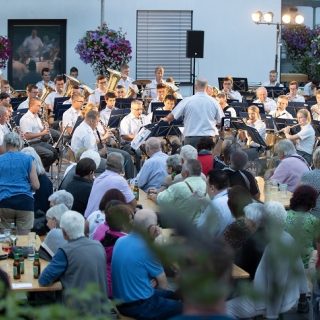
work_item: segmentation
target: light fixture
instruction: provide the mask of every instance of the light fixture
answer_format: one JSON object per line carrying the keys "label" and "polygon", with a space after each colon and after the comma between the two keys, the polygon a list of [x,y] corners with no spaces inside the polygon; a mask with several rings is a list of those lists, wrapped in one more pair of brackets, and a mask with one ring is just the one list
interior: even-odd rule
{"label": "light fixture", "polygon": [[272,23],[273,21],[273,13],[271,12],[267,12],[263,14],[263,18],[264,22],[268,23]]}
{"label": "light fixture", "polygon": [[303,24],[304,20],[304,18],[301,14],[297,14],[295,17],[295,23],[298,24]]}
{"label": "light fixture", "polygon": [[261,11],[257,11],[257,12],[252,13],[251,17],[252,17],[253,22],[257,23],[260,22],[261,22],[262,18],[262,13]]}
{"label": "light fixture", "polygon": [[284,14],[282,17],[282,22],[285,24],[289,24],[291,21],[291,16],[288,14]]}

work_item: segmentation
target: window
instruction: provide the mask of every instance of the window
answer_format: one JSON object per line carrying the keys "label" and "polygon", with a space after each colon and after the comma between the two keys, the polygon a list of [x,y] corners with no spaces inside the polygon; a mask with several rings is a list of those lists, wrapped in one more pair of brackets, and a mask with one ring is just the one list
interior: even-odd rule
{"label": "window", "polygon": [[178,82],[183,83],[191,83],[191,59],[186,57],[186,38],[187,30],[192,30],[192,11],[179,11],[137,10],[137,30],[136,65],[136,79],[154,79],[154,70],[156,66],[160,65],[165,68],[165,74],[164,78],[171,76]]}

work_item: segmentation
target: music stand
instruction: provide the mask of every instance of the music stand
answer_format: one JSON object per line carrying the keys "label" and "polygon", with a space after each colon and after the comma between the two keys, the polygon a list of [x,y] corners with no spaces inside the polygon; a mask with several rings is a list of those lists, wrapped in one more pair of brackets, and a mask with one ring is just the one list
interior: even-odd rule
{"label": "music stand", "polygon": [[106,107],[106,103],[104,95],[101,95],[100,97],[99,108],[99,112],[105,108]]}
{"label": "music stand", "polygon": [[266,130],[269,131],[275,131],[276,125],[274,119],[271,115],[266,115],[265,118]]}
{"label": "music stand", "polygon": [[131,108],[131,102],[135,99],[131,98],[116,98],[116,100],[115,107],[119,109],[126,109]]}
{"label": "music stand", "polygon": [[253,105],[258,107],[259,109],[260,116],[261,114],[265,114],[264,104],[262,103],[254,103],[254,102],[249,105],[251,106]]}
{"label": "music stand", "polygon": [[181,130],[180,132],[179,127],[181,127],[182,123],[176,120],[175,120],[170,123],[163,121],[158,122],[158,123],[145,126],[145,127],[151,131],[151,133],[149,137],[165,137],[165,138],[169,136],[180,136],[181,134]]}
{"label": "music stand", "polygon": [[258,144],[262,147],[267,148],[267,146],[265,142],[257,130],[257,129],[254,128],[249,126],[246,126],[246,130],[248,134],[254,142]]}
{"label": "music stand", "polygon": [[151,102],[151,112],[154,112],[156,109],[161,108],[165,105],[164,104],[163,102]]}
{"label": "music stand", "polygon": [[108,127],[113,128],[118,128],[122,119],[127,115],[130,113],[130,109],[113,109],[111,112],[110,117],[108,123]]}
{"label": "music stand", "polygon": [[314,128],[316,137],[320,137],[320,121],[314,120],[313,119],[311,123],[313,127]]}
{"label": "music stand", "polygon": [[[233,90],[245,92],[248,91],[248,82],[247,78],[237,77],[233,77]],[[226,77],[218,77],[219,89],[222,90],[223,88],[223,79]]]}
{"label": "music stand", "polygon": [[63,102],[71,98],[67,97],[56,97],[55,99],[54,97],[53,110],[54,112],[55,110],[56,109],[58,104],[63,104]]}
{"label": "music stand", "polygon": [[243,120],[242,118],[231,118],[231,125],[230,127],[238,131],[239,130],[246,130],[246,125]]}
{"label": "music stand", "polygon": [[[274,118],[274,123],[275,121],[276,128],[278,131],[288,126],[297,125],[298,123],[299,122],[295,119],[288,119],[278,118]],[[292,130],[296,132],[298,130]],[[300,131],[299,129],[298,131]]]}
{"label": "music stand", "polygon": [[20,126],[20,120],[23,115],[28,112],[29,109],[27,108],[22,109],[13,111],[12,116],[13,122],[18,126]]}
{"label": "music stand", "polygon": [[[248,112],[241,112],[240,110],[240,117],[243,118],[248,118]],[[264,120],[266,118],[266,114],[264,113],[262,114],[260,114],[261,121],[262,120]]]}
{"label": "music stand", "polygon": [[19,97],[15,98],[11,98],[10,100],[10,104],[12,105],[13,110],[16,110],[21,103],[27,99],[27,97]]}
{"label": "music stand", "polygon": [[54,119],[55,121],[60,120],[62,120],[63,114],[65,111],[71,107],[71,104],[58,104],[54,110]]}
{"label": "music stand", "polygon": [[279,97],[281,95],[286,95],[286,94],[288,91],[289,90],[285,87],[277,87],[267,86],[265,87],[268,93],[268,97],[272,98],[273,99]]}
{"label": "music stand", "polygon": [[302,109],[300,108],[306,108],[307,106],[308,105],[304,102],[297,102],[289,101],[288,103],[288,107],[298,108]]}

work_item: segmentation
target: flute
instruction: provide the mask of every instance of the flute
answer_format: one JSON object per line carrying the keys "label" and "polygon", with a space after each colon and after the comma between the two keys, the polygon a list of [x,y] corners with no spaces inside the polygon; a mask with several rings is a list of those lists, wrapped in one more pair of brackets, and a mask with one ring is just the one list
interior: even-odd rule
{"label": "flute", "polygon": [[296,127],[301,125],[299,124],[294,124],[296,125],[288,126],[286,127],[278,131],[278,134],[280,132],[284,132],[284,130],[288,127],[289,127],[289,129],[295,128]]}

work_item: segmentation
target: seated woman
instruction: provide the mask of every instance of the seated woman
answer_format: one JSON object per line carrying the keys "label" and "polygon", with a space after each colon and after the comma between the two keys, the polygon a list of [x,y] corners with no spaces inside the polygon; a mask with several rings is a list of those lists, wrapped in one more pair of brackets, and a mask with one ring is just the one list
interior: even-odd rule
{"label": "seated woman", "polygon": [[167,188],[173,183],[176,176],[177,175],[181,173],[182,169],[182,163],[181,156],[177,154],[176,154],[168,157],[166,161],[167,167],[167,171],[168,175],[165,179],[161,186],[160,191],[161,191]]}
{"label": "seated woman", "polygon": [[314,249],[313,241],[315,233],[315,229],[317,225],[318,219],[310,213],[310,210],[316,206],[316,201],[318,196],[318,192],[312,187],[307,185],[301,185],[296,188],[290,200],[290,209],[287,213],[286,225],[285,228],[288,233],[290,233],[293,238],[295,238],[297,245],[299,245],[302,253],[302,258],[305,268],[307,268],[311,253]]}
{"label": "seated woman", "polygon": [[294,134],[290,134],[290,127],[284,128],[285,135],[287,139],[292,140],[296,145],[297,154],[301,155],[311,166],[313,149],[315,141],[315,132],[311,124],[311,117],[310,112],[306,109],[300,109],[297,113],[297,118],[299,126],[300,124],[301,129],[298,133]]}
{"label": "seated woman", "polygon": [[105,211],[109,203],[113,201],[118,201],[121,203],[126,203],[124,195],[117,189],[110,189],[105,193],[100,202],[99,206],[99,210],[93,212],[87,219],[89,226],[89,238],[100,241],[108,227],[105,217]]}
{"label": "seated woman", "polygon": [[213,154],[212,152],[215,145],[213,141],[212,137],[204,137],[199,140],[199,142],[197,146],[198,155],[198,159],[201,163],[202,167],[202,172],[207,176],[208,172],[214,168],[214,159]]}
{"label": "seated woman", "polygon": [[28,234],[33,226],[34,218],[34,205],[33,190],[39,189],[40,185],[34,161],[31,156],[24,154],[19,151],[21,148],[23,143],[19,135],[13,132],[10,132],[4,136],[4,143],[6,147],[6,153],[0,155],[0,186],[0,228],[10,228],[10,223],[16,223],[17,230],[18,234]]}
{"label": "seated woman", "polygon": [[105,232],[104,236],[100,241],[104,247],[106,251],[107,261],[107,276],[108,292],[109,298],[112,298],[112,292],[111,269],[112,255],[114,246],[117,240],[121,237],[127,234],[130,230],[131,222],[133,219],[134,214],[133,210],[130,206],[123,204],[117,204],[119,205],[110,206],[106,211],[106,222],[108,223],[109,229]]}
{"label": "seated woman", "polygon": [[46,213],[47,225],[50,230],[46,236],[40,248],[40,255],[42,259],[50,260],[60,247],[67,243],[60,228],[60,220],[62,216],[65,212],[69,210],[67,206],[63,204],[59,204],[50,208]]}

